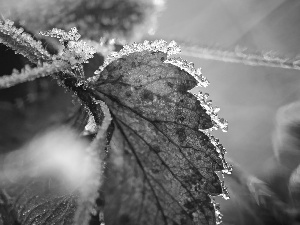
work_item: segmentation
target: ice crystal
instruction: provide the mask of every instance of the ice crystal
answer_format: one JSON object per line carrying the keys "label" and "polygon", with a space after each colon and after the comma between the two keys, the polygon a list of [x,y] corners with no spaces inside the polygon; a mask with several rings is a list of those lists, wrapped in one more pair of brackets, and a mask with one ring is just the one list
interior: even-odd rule
{"label": "ice crystal", "polygon": [[188,63],[187,61],[180,58],[170,58],[165,61],[166,63],[170,63],[184,70],[190,74],[195,77],[198,82],[198,85],[202,87],[206,87],[209,85],[209,81],[203,76],[200,68],[196,69],[195,69],[193,64],[192,63]]}
{"label": "ice crystal", "polygon": [[[7,155],[3,167],[6,179],[10,179],[10,183],[6,181],[5,189],[9,192],[10,199],[15,199],[12,203],[12,207],[19,223],[25,225],[32,225],[53,224],[57,223],[62,224],[70,224],[87,225],[91,213],[95,207],[95,203],[102,180],[101,160],[100,155],[101,149],[95,148],[92,144],[90,147],[84,139],[79,138],[77,133],[65,127],[59,127],[59,128],[49,131],[31,141],[27,147],[17,151],[11,152]],[[107,123],[102,129],[102,137],[106,133]]]}
{"label": "ice crystal", "polygon": [[[45,74],[60,71],[66,72],[56,75],[60,82],[74,92],[81,100],[84,106],[90,114],[88,123],[83,134],[98,133],[87,152],[93,159],[101,161],[91,175],[94,179],[100,177],[106,166],[104,161],[107,157],[106,147],[108,136],[107,132],[112,117],[120,139],[123,143],[120,147],[122,151],[126,150],[131,157],[124,159],[131,163],[126,166],[126,173],[133,175],[124,185],[135,183],[135,198],[124,204],[123,210],[135,213],[134,209],[143,205],[145,200],[146,208],[140,209],[141,216],[132,215],[135,223],[139,221],[145,224],[172,224],[177,223],[212,224],[220,220],[218,209],[210,196],[222,195],[227,199],[227,191],[223,183],[219,178],[215,171],[230,172],[230,166],[224,161],[225,148],[208,132],[218,129],[227,132],[227,121],[218,117],[219,108],[213,107],[208,94],[193,95],[189,91],[195,87],[205,88],[209,83],[202,74],[200,69],[195,69],[193,64],[179,58],[171,58],[171,55],[180,53],[180,48],[174,40],[169,43],[163,40],[148,41],[126,45],[118,52],[113,52],[107,56],[102,66],[95,72],[95,76],[85,80],[83,74],[82,64],[92,57],[96,50],[81,40],[76,28],[72,28],[69,32],[59,29],[54,29],[40,33],[46,36],[58,38],[63,47],[62,53],[50,57],[51,64],[40,64],[38,68],[21,72],[25,74],[13,74],[12,80],[16,77],[37,77],[40,71]],[[86,180],[86,187],[80,187],[79,194],[76,199],[78,205],[74,218],[75,224],[86,224],[89,213],[94,209],[101,180],[91,180]],[[29,207],[18,211],[31,221],[30,215],[38,212]],[[12,81],[7,80],[2,85],[13,85]],[[49,199],[49,204],[58,202]],[[61,69],[55,70],[57,63],[62,63],[57,66]]]}
{"label": "ice crystal", "polygon": [[51,30],[44,32],[40,32],[41,35],[47,36],[54,37],[58,39],[59,39],[60,43],[63,44],[64,44],[64,41],[77,41],[79,40],[81,36],[78,32],[77,28],[75,27],[73,27],[69,32],[65,32],[65,31],[60,29],[54,28]]}

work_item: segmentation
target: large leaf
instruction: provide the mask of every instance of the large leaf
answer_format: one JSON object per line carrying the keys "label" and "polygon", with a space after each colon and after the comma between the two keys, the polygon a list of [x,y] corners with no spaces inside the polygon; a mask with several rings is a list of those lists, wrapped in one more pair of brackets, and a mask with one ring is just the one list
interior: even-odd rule
{"label": "large leaf", "polygon": [[[206,101],[206,95],[199,94],[198,99],[188,91],[197,85],[205,87],[208,83],[199,70],[195,70],[192,65],[180,60],[168,58],[170,54],[178,52],[178,48],[173,41],[168,46],[163,40],[152,43],[146,42],[125,47],[119,53],[115,53],[105,61],[103,66],[97,71],[99,75],[90,80],[94,85],[97,97],[106,102],[111,111],[116,127],[121,137],[116,138],[118,142],[123,141],[119,146],[128,150],[131,156],[124,170],[125,175],[131,174],[134,181],[129,181],[133,187],[142,197],[135,198],[133,206],[128,206],[133,201],[125,200],[122,207],[136,211],[139,207],[142,211],[139,220],[144,224],[215,224],[219,219],[210,195],[226,194],[222,183],[215,172],[228,169],[223,157],[225,149],[207,132],[220,127],[226,131],[226,121],[219,119],[209,101]],[[142,206],[145,198],[153,205]],[[137,215],[133,220],[137,223]]]}

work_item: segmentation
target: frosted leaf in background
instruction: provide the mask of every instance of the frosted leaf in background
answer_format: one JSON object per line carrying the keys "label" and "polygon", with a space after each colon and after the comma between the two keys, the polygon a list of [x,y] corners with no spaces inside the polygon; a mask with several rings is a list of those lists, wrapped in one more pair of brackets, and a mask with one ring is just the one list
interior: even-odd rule
{"label": "frosted leaf in background", "polygon": [[88,38],[96,40],[103,36],[111,38],[117,38],[129,41],[134,40],[139,40],[142,35],[148,32],[153,33],[155,27],[157,14],[162,8],[164,4],[164,0],[91,0],[87,1],[81,0],[56,0],[52,1],[42,0],[5,0],[0,3],[1,13],[4,17],[9,18],[13,20],[20,21],[21,25],[34,32],[50,29],[54,27],[68,30],[72,27],[76,26],[84,38]]}
{"label": "frosted leaf in background", "polygon": [[23,28],[17,28],[14,26],[14,22],[10,20],[8,20],[3,21],[0,19],[0,42],[11,48],[17,53],[21,54],[30,60],[31,62],[36,63],[41,60],[42,61],[46,61],[51,60],[51,56],[43,47],[41,42],[34,39],[29,34],[25,33]]}
{"label": "frosted leaf in background", "polygon": [[48,131],[44,134],[37,137],[24,147],[22,149],[11,152],[4,156],[3,170],[1,174],[1,180],[4,185],[12,183],[17,183],[28,178],[36,178],[49,175],[61,181],[63,181],[67,188],[73,190],[80,188],[84,189],[86,183],[88,183],[87,179],[91,179],[90,173],[96,173],[99,167],[100,161],[91,157],[91,154],[87,154],[88,142],[78,138],[80,136],[69,129],[63,128],[59,128]]}
{"label": "frosted leaf in background", "polygon": [[48,131],[43,134],[36,137],[21,149],[16,151],[11,152],[2,157],[4,163],[1,172],[0,178],[2,191],[7,192],[7,199],[13,202],[11,206],[17,215],[17,219],[22,225],[37,224],[44,224],[46,219],[48,224],[53,224],[58,221],[61,224],[73,224],[73,219],[78,220],[76,216],[79,212],[81,216],[79,224],[87,224],[89,216],[89,214],[82,214],[83,209],[88,212],[92,213],[93,203],[97,197],[101,181],[101,161],[98,152],[90,148],[88,142],[81,139],[78,134],[68,128],[60,127]]}
{"label": "frosted leaf in background", "polygon": [[[118,160],[117,164],[125,167],[119,171],[116,167],[117,177],[122,170],[127,178],[117,185],[124,185],[125,191],[120,198],[133,198],[123,202],[119,207],[121,212],[116,217],[122,218],[122,212],[127,215],[132,223],[143,224],[211,224],[219,223],[221,215],[211,196],[220,195],[227,197],[227,192],[215,171],[230,173],[230,169],[224,158],[225,150],[218,140],[208,135],[211,128],[226,130],[227,124],[216,116],[216,109],[212,112],[205,106],[213,104],[199,101],[189,90],[200,85],[203,79],[199,79],[199,70],[194,69],[193,64],[179,59],[173,63],[169,63],[171,59],[170,54],[181,52],[175,42],[168,43],[162,40],[152,42],[146,41],[140,44],[125,45],[119,52],[115,52],[107,57],[103,65],[96,71],[96,75],[88,80],[95,91],[95,98],[99,98],[107,104],[114,119],[116,129],[114,133],[116,142],[121,149],[114,151],[125,152],[128,156],[124,156],[122,160]],[[128,197],[127,189],[132,190],[132,195]],[[115,192],[123,192],[121,188]],[[138,215],[136,209],[140,209]],[[109,200],[107,204],[112,204]]]}
{"label": "frosted leaf in background", "polygon": [[79,40],[81,36],[78,32],[77,28],[76,27],[72,27],[69,32],[60,29],[54,28],[51,30],[43,32],[40,32],[41,35],[46,36],[54,37],[59,39],[59,41],[63,47],[62,52],[57,56],[53,56],[53,60],[57,60],[55,59],[67,61],[72,65],[72,68],[76,68],[79,65],[83,63],[88,63],[88,59],[93,58],[93,56],[96,52],[96,50],[91,46],[90,46],[85,42],[81,40]]}
{"label": "frosted leaf in background", "polygon": [[276,128],[273,134],[273,146],[275,155],[280,162],[285,166],[290,169],[294,169],[298,166],[300,159],[300,155],[299,146],[300,142],[299,138],[300,128],[299,124],[300,120],[300,103],[299,101],[293,102],[287,105],[282,106],[278,111],[276,117]]}
{"label": "frosted leaf in background", "polygon": [[57,61],[53,61],[53,63],[49,64],[48,63],[44,63],[35,68],[30,68],[27,64],[20,72],[18,71],[13,71],[13,73],[9,75],[5,75],[0,77],[0,89],[3,89],[11,87],[17,84],[35,80],[35,79],[52,75],[57,72],[61,72],[71,67],[70,66],[69,64],[65,62],[56,60]]}

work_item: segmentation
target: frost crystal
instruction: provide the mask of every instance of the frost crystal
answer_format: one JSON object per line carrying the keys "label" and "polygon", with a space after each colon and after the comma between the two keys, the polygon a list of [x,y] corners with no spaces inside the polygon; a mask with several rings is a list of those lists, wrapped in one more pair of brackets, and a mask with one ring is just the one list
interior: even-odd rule
{"label": "frost crystal", "polygon": [[105,57],[106,57],[112,52],[115,50],[115,39],[112,39],[100,38],[100,41],[98,42],[86,39],[87,40],[84,40],[88,45],[93,47],[96,51],[98,53],[99,53]]}
{"label": "frost crystal", "polygon": [[210,130],[210,131],[219,129],[220,128],[223,132],[227,132],[228,130],[228,121],[222,118],[219,118],[218,114],[217,116],[217,112],[221,109],[217,107],[213,108],[211,100],[207,100],[209,96],[207,93],[203,94],[200,90],[200,92],[196,94],[193,93],[193,95],[197,97],[197,98],[200,102],[201,105],[207,112],[211,117],[214,123],[214,125]]}
{"label": "frost crystal", "polygon": [[[220,109],[213,106],[208,94],[199,93],[192,96],[185,92],[196,86],[201,87],[207,87],[209,83],[206,78],[202,76],[201,69],[195,69],[193,64],[179,58],[170,58],[170,55],[180,52],[178,45],[173,41],[169,44],[162,40],[152,42],[146,41],[141,44],[134,43],[130,45],[125,45],[121,51],[112,53],[94,74],[98,74],[87,81],[92,83],[106,96],[113,96],[113,101],[109,102],[112,111],[118,120],[130,127],[139,135],[135,136],[129,132],[128,136],[132,139],[132,148],[138,149],[142,158],[147,145],[153,154],[153,160],[159,165],[161,161],[167,165],[164,170],[164,166],[158,166],[157,170],[164,174],[169,183],[175,182],[174,177],[181,183],[188,181],[186,188],[198,198],[198,194],[203,190],[207,181],[203,182],[188,183],[198,176],[188,167],[189,163],[185,161],[187,157],[193,163],[196,169],[204,167],[208,160],[207,157],[213,157],[216,164],[210,163],[203,177],[209,176],[214,179],[218,180],[219,189],[211,192],[215,195],[220,194],[226,199],[230,198],[223,182],[220,182],[216,171],[222,171],[222,175],[231,172],[231,167],[224,161],[225,148],[208,132],[219,129],[227,133],[228,122],[217,115]],[[187,194],[181,190],[172,192],[180,204],[190,204],[188,211],[193,215],[193,221],[197,224],[203,224],[203,212],[197,208],[197,204],[193,205],[194,200]],[[153,127],[151,122],[140,119],[140,114],[130,113],[114,103],[115,99],[123,101],[125,106],[139,108],[139,112],[146,118],[151,117],[150,121],[157,121]],[[205,153],[208,156],[196,155],[200,153],[182,146],[193,146],[198,147],[205,144],[198,142],[199,137],[207,144]],[[160,128],[159,132],[165,132],[165,135],[179,143],[179,148],[167,145],[168,140],[161,138],[156,132],[156,126]],[[190,107],[179,105],[187,103],[199,106],[196,110],[189,111]],[[217,222],[221,223],[221,215],[215,205]],[[196,126],[202,133],[189,130],[188,126]],[[191,118],[201,118],[200,124]],[[111,85],[110,80],[115,80],[116,84]],[[169,101],[165,101],[170,96],[174,97]],[[150,154],[144,159],[148,162]],[[174,101],[181,104],[169,104]],[[118,84],[118,91],[113,87]],[[137,101],[140,97],[141,106]],[[180,180],[183,176],[187,180]],[[150,69],[145,69],[145,64]],[[165,83],[161,80],[169,80]],[[176,93],[176,97],[170,94]],[[200,107],[203,113],[199,113]],[[141,136],[142,141],[138,142]],[[117,60],[121,58],[125,60]]]}
{"label": "frost crystal", "polygon": [[[134,43],[130,45],[124,45],[122,49],[118,52],[112,52],[106,59],[102,66],[100,66],[98,70],[95,71],[96,76],[89,78],[89,82],[94,82],[99,79],[99,74],[103,71],[105,67],[115,60],[136,52],[148,51],[157,52],[161,52],[166,53],[168,58],[171,54],[176,54],[180,52],[180,48],[175,41],[171,41],[168,45],[166,41],[162,40],[156,40],[152,42],[146,40],[142,43]],[[196,71],[193,73],[196,74]]]}
{"label": "frost crystal", "polygon": [[41,35],[53,37],[58,38],[60,43],[64,46],[63,52],[59,58],[63,60],[67,61],[71,64],[73,69],[77,68],[78,64],[87,63],[89,58],[93,58],[93,54],[95,54],[96,50],[85,42],[81,40],[79,42],[79,38],[82,36],[78,33],[77,27],[73,27],[69,32],[65,32],[65,31],[60,29],[54,28],[51,30],[44,32],[40,32]]}

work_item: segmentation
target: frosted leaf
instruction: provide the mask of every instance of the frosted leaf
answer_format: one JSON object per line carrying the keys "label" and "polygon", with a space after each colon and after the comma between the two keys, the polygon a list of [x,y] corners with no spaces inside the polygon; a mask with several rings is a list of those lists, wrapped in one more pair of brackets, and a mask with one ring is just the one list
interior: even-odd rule
{"label": "frosted leaf", "polygon": [[[100,66],[98,70],[95,71],[95,74],[98,75],[102,72],[105,67],[115,60],[119,59],[132,53],[145,51],[162,52],[167,54],[167,56],[178,53],[180,52],[180,48],[176,43],[175,41],[172,41],[168,44],[166,41],[162,40],[156,40],[152,42],[146,40],[141,44],[142,43],[138,43],[140,44],[134,43],[130,45],[124,45],[122,49],[118,52],[114,52],[109,55],[104,62],[102,66]],[[91,82],[93,82],[99,78],[99,76],[96,76],[88,79]],[[192,74],[197,74],[196,71]]]}
{"label": "frosted leaf", "polygon": [[290,177],[288,187],[289,185],[289,189],[290,195],[294,205],[298,207],[300,204],[300,195],[299,191],[300,181],[300,166],[296,167],[298,168],[295,168]]}
{"label": "frosted leaf", "polygon": [[[100,149],[96,149],[93,145],[89,147],[85,141],[79,138],[77,134],[71,130],[64,128],[59,128],[50,131],[31,141],[29,145],[20,150],[12,152],[6,155],[0,176],[2,187],[8,194],[6,199],[10,202],[11,214],[16,215],[15,219],[18,223],[23,225],[56,224],[73,225],[74,223],[80,225],[87,225],[95,206],[95,201],[98,196],[98,191],[102,181],[101,176],[101,168]],[[102,135],[106,131],[107,125],[103,129]],[[4,182],[3,179],[9,180]]]}
{"label": "frosted leaf", "polygon": [[63,56],[63,57],[67,59],[70,58],[74,58],[74,63],[72,61],[71,64],[76,64],[86,63],[89,61],[86,61],[94,56],[92,55],[96,53],[95,49],[87,44],[86,42],[82,41],[70,41],[68,44],[67,48],[64,53]]}
{"label": "frosted leaf", "polygon": [[[123,212],[132,219],[132,223],[147,224],[214,224],[218,221],[219,215],[210,196],[219,195],[227,196],[227,191],[215,172],[218,171],[231,172],[224,159],[225,150],[218,140],[210,135],[209,130],[221,128],[225,131],[225,121],[219,119],[211,103],[206,96],[200,101],[188,91],[203,82],[195,75],[198,70],[194,69],[193,64],[182,60],[170,59],[168,45],[164,40],[127,45],[117,53],[112,54],[99,70],[99,74],[90,80],[90,84],[96,91],[95,96],[107,104],[111,112],[117,130],[114,135],[119,135],[113,140],[119,140],[120,153],[125,150],[131,155],[122,157],[125,164],[128,159],[128,165],[132,165],[121,170],[134,176],[127,182],[134,182],[133,200],[129,200],[121,206],[120,213]],[[129,189],[130,184],[123,180],[125,186]]]}
{"label": "frosted leaf", "polygon": [[34,40],[30,35],[24,32],[23,28],[17,28],[13,26],[13,22],[9,20],[2,21],[0,18],[0,42],[16,51],[16,53],[22,54],[24,56],[34,63],[38,63],[38,61],[47,61],[51,60],[51,56],[42,46],[41,42],[39,41]]}

